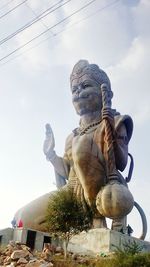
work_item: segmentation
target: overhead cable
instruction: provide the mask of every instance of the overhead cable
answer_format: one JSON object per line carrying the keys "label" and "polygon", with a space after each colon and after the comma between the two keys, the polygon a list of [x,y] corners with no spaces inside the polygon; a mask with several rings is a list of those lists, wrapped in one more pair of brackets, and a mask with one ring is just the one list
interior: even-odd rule
{"label": "overhead cable", "polygon": [[1,10],[3,9],[14,1],[15,1],[17,0],[12,0],[8,2],[0,7],[0,11]]}
{"label": "overhead cable", "polygon": [[15,10],[29,0],[24,0],[24,1],[20,3],[8,11],[4,14],[0,16],[0,20],[1,19],[6,16],[10,13]]}
{"label": "overhead cable", "polygon": [[[71,28],[77,24],[81,23],[81,22],[91,18],[93,16],[106,9],[120,1],[121,0],[116,0],[103,7],[99,9],[98,9],[94,12],[83,18],[79,20],[78,20],[72,24],[68,27],[54,34],[56,36]],[[37,47],[43,43],[44,42],[50,39],[51,38],[53,37],[51,36],[48,37],[41,41],[37,44],[29,48],[23,52],[19,54],[12,58],[11,58],[0,65],[2,66],[17,58],[21,56],[25,53]],[[0,59],[0,61],[4,60],[5,58],[9,58],[8,57],[16,52],[22,48],[15,50],[15,52],[11,53]],[[71,13],[70,17],[72,15]],[[55,27],[54,25],[53,27]]]}
{"label": "overhead cable", "polygon": [[[31,6],[28,5],[30,4],[25,3],[28,8],[28,10],[29,8],[35,17],[36,19],[38,15],[37,14],[31,7]],[[41,20],[41,24],[46,28],[48,28],[48,26],[44,23],[42,19]],[[51,31],[50,31],[53,36],[54,36],[54,33]]]}
{"label": "overhead cable", "polygon": [[32,42],[37,39],[41,36],[48,32],[50,30],[62,23],[70,18],[81,11],[82,10],[89,6],[90,5],[97,0],[93,0],[89,2],[74,12],[60,21],[55,24],[44,31],[33,38],[31,39],[27,42],[14,50],[5,56],[1,58],[0,57],[0,62],[7,58],[11,55],[20,50]]}
{"label": "overhead cable", "polygon": [[[1,58],[0,57],[0,62],[12,55],[18,51],[25,47],[30,43],[38,38],[49,31],[50,30],[54,28],[68,19],[78,13],[83,9],[90,5],[91,4],[97,0],[94,0],[90,2],[83,6],[79,9],[74,12],[60,21],[43,32],[30,40],[24,44],[14,50],[5,56]],[[100,9],[99,8],[99,12],[109,7],[109,6],[114,4],[120,1],[121,0],[117,0],[108,5]],[[90,15],[80,20],[73,24],[74,25],[82,21],[83,20],[90,18],[93,15]],[[38,44],[33,47],[28,49],[27,51],[32,49],[45,41],[51,37],[49,37],[44,40],[43,40]],[[56,36],[62,32],[59,32],[54,35]],[[9,59],[6,63],[10,61]],[[97,13],[96,11],[95,13]],[[18,57],[17,55],[16,57]],[[4,63],[5,65],[5,62]]]}
{"label": "overhead cable", "polygon": [[[36,18],[25,24],[23,27],[19,28],[19,29],[8,36],[1,40],[0,41],[0,45],[1,45],[11,39],[17,35],[21,32],[25,30],[43,18],[52,13],[58,9],[65,5],[69,2],[73,0],[68,0],[65,2],[56,7],[54,7],[63,1],[61,0],[59,1],[49,8],[47,9],[36,17]],[[55,9],[52,9],[53,8]]]}
{"label": "overhead cable", "polygon": [[90,14],[76,21],[66,28],[65,28],[61,30],[56,33],[55,34],[56,37],[58,34],[64,33],[62,32],[66,31],[76,25],[88,19],[89,19],[100,12],[106,9],[120,1],[121,0],[116,0],[112,2],[101,8],[95,10],[97,11],[93,12]]}

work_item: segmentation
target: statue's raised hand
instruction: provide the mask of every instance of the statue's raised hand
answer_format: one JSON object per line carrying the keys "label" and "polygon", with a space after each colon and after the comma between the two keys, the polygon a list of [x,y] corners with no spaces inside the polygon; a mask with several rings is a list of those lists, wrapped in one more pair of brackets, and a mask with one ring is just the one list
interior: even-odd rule
{"label": "statue's raised hand", "polygon": [[46,137],[43,145],[43,151],[46,156],[47,160],[51,160],[54,157],[55,153],[54,149],[55,145],[55,141],[52,129],[50,125],[51,124],[46,124],[45,126],[46,130],[45,135],[46,133]]}

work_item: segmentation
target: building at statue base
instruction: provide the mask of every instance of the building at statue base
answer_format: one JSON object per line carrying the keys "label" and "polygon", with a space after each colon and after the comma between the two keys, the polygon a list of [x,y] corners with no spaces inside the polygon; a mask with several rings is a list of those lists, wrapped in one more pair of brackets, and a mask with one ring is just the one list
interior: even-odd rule
{"label": "building at statue base", "polygon": [[34,249],[38,251],[42,251],[45,242],[46,243],[51,243],[51,237],[49,233],[42,232],[30,229],[22,228],[5,228],[7,229],[0,230],[0,245],[2,246],[6,246],[9,242],[10,240],[17,241],[21,243],[26,245],[32,249]]}

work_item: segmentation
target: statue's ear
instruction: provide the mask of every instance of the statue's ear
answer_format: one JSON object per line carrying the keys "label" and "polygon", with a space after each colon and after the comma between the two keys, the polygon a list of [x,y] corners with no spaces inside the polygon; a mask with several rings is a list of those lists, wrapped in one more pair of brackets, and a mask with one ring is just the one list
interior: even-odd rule
{"label": "statue's ear", "polygon": [[109,91],[109,98],[112,99],[113,95],[113,93],[110,89]]}
{"label": "statue's ear", "polygon": [[108,90],[108,100],[111,107],[111,102],[112,104],[111,100],[113,96],[113,92],[110,90]]}

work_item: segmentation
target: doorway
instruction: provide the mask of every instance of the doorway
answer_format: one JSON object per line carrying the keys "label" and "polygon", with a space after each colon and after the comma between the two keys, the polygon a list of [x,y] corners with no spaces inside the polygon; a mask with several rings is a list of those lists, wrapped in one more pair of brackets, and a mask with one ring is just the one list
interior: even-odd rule
{"label": "doorway", "polygon": [[44,244],[47,243],[51,243],[51,237],[49,236],[44,236],[43,242],[43,246],[44,248]]}
{"label": "doorway", "polygon": [[36,233],[36,231],[34,231],[28,230],[27,235],[26,245],[32,249],[33,250],[35,245]]}

